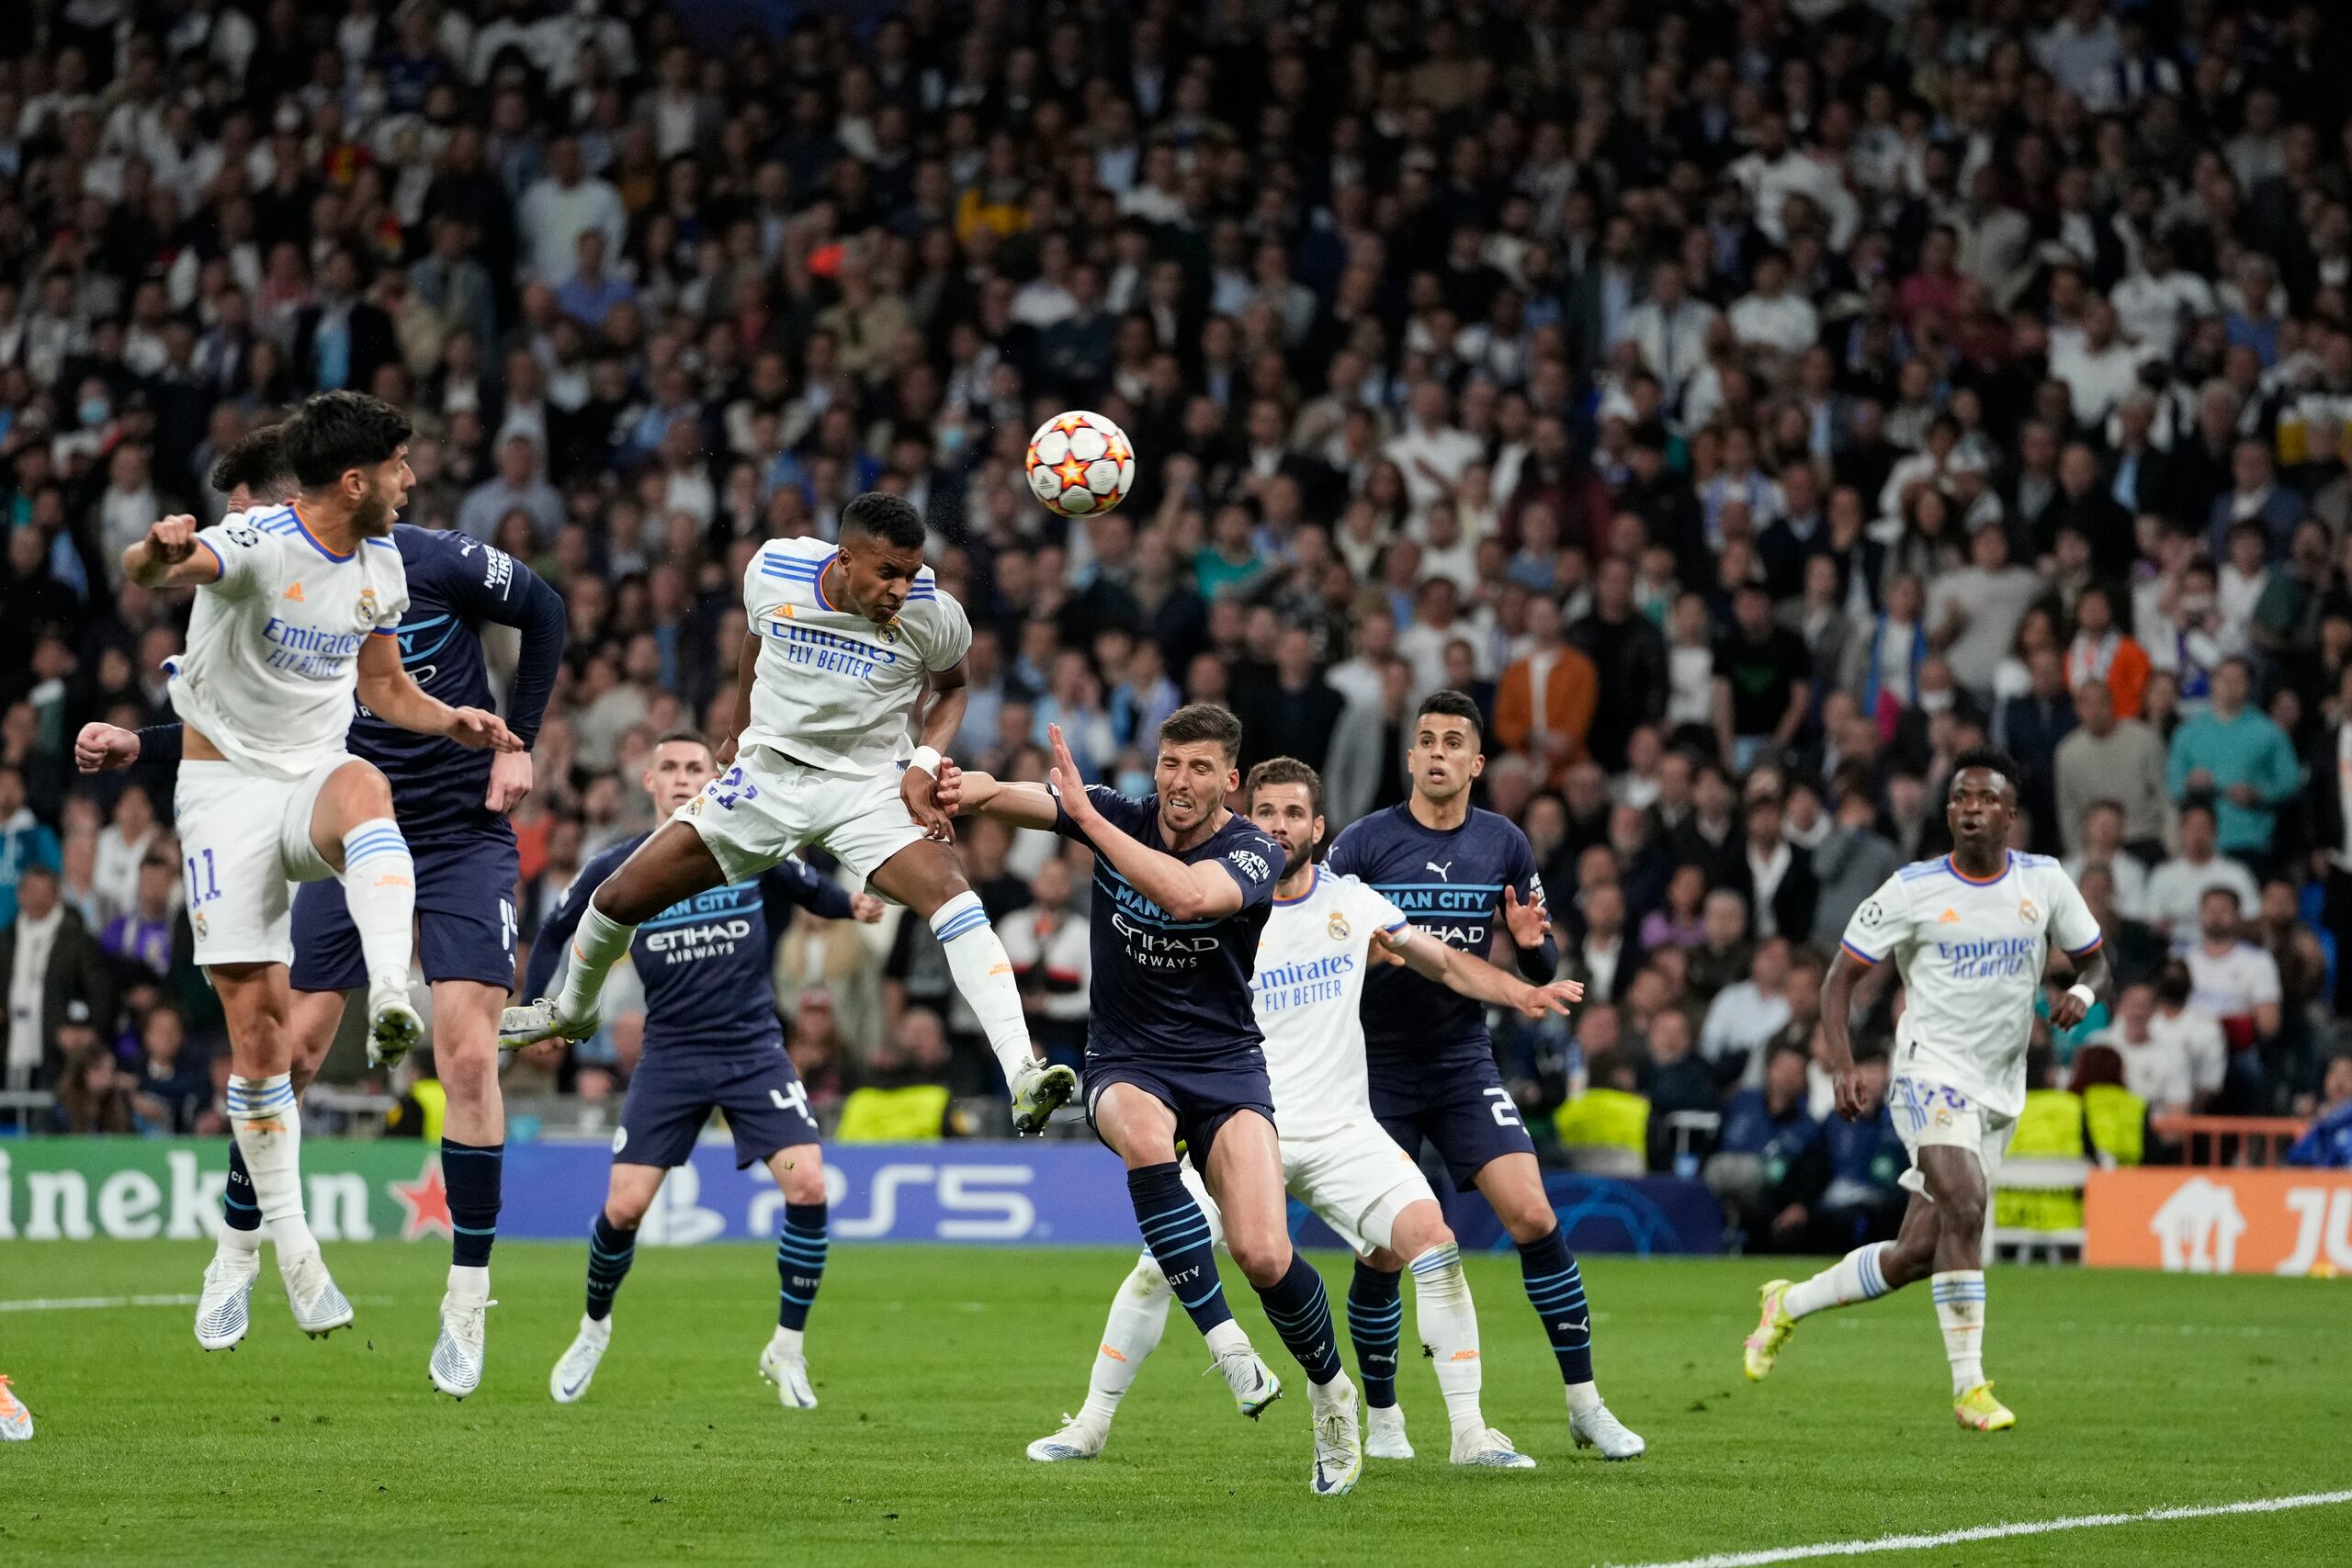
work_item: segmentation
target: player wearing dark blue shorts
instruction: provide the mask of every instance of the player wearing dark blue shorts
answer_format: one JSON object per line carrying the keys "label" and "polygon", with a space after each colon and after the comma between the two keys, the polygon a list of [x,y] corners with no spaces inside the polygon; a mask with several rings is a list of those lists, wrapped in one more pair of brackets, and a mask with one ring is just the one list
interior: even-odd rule
{"label": "player wearing dark blue shorts", "polygon": [[[821,1277],[828,1246],[827,1204],[818,1132],[804,1089],[786,1054],[769,971],[775,942],[799,907],[827,918],[878,919],[883,906],[867,894],[850,895],[796,858],[786,858],[763,874],[692,896],[637,926],[629,953],[646,997],[642,1051],[626,1094],[605,1201],[591,1235],[586,1308],[577,1337],[550,1374],[550,1393],[560,1404],[581,1398],[610,1341],[612,1301],[631,1264],[638,1229],[670,1168],[685,1163],[714,1109],[725,1114],[740,1168],[764,1163],[782,1189],[786,1205],[777,1252],[780,1284],[778,1325],[759,1363],[787,1409],[815,1406],[802,1345],[806,1321]],[[639,834],[593,857],[544,922],[533,945],[524,991],[546,995],[593,894],[647,836]],[[661,820],[700,795],[717,771],[711,750],[699,735],[681,731],[660,739],[642,780]]]}
{"label": "player wearing dark blue shorts", "polygon": [[[1481,1005],[1400,966],[1379,966],[1367,976],[1362,1003],[1373,1111],[1406,1151],[1418,1157],[1425,1141],[1436,1148],[1457,1188],[1479,1190],[1519,1246],[1527,1293],[1542,1320],[1567,1388],[1571,1432],[1578,1447],[1597,1445],[1609,1459],[1634,1458],[1645,1447],[1602,1404],[1592,1379],[1589,1309],[1578,1266],[1565,1244],[1527,1130],[1496,1066]],[[1326,863],[1335,875],[1354,875],[1388,897],[1421,931],[1462,951],[1485,957],[1500,924],[1530,979],[1550,981],[1558,964],[1532,850],[1523,832],[1505,817],[1470,806],[1470,785],[1483,770],[1481,722],[1476,703],[1459,692],[1439,691],[1419,705],[1408,753],[1408,801],[1353,822],[1336,838]],[[1395,1353],[1400,1277],[1358,1261],[1347,1305],[1360,1356]]]}
{"label": "player wearing dark blue shorts", "polygon": [[941,781],[941,798],[1022,827],[1053,830],[1093,848],[1092,979],[1083,1092],[1095,1134],[1125,1161],[1132,1201],[1148,1247],[1212,1350],[1240,1410],[1253,1418],[1282,1392],[1224,1301],[1206,1219],[1180,1178],[1179,1148],[1194,1162],[1224,1215],[1227,1247],[1313,1384],[1316,1493],[1333,1495],[1351,1490],[1362,1468],[1355,1392],[1341,1369],[1321,1278],[1292,1250],[1272,1098],[1250,987],[1258,942],[1286,856],[1268,835],[1223,804],[1238,782],[1239,722],[1218,705],[1195,703],[1173,713],[1159,730],[1154,796],[1136,801],[1102,786],[1085,786],[1058,728],[1052,728],[1053,788],[955,772]]}
{"label": "player wearing dark blue shorts", "polygon": [[[500,1202],[504,1118],[498,1086],[497,1017],[514,979],[516,843],[506,815],[532,787],[529,752],[489,753],[391,726],[359,707],[346,739],[350,752],[376,765],[390,783],[396,818],[413,859],[418,939],[425,976],[432,985],[435,1070],[447,1095],[440,1159],[453,1228],[448,1294],[429,1371],[436,1388],[462,1399],[480,1384],[490,1256]],[[451,705],[488,707],[492,695],[479,628],[489,622],[520,628],[521,654],[503,712],[526,748],[535,738],[560,662],[566,622],[561,598],[520,562],[468,536],[400,524],[391,533],[409,583],[410,605],[398,632],[403,669],[421,690]],[[331,1048],[351,991],[367,983],[359,940],[338,880],[304,885],[293,905],[288,1033],[293,1043],[292,1087],[300,1094]],[[281,499],[293,490],[271,427],[246,436],[218,465],[212,479],[234,513]],[[87,727],[76,745],[86,767],[179,759],[181,727],[171,724],[131,733],[105,726]],[[261,1222],[241,1153],[232,1143],[224,1201],[225,1254]],[[198,1338],[209,1349],[234,1343],[245,1319],[241,1300],[228,1314],[209,1301],[198,1307]]]}

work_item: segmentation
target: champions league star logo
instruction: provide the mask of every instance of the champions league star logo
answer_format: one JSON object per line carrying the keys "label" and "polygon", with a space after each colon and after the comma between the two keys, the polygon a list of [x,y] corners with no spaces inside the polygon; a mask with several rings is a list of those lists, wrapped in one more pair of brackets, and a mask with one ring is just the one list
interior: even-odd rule
{"label": "champions league star logo", "polygon": [[1327,929],[1331,939],[1337,942],[1346,942],[1351,934],[1351,927],[1342,914],[1335,910],[1328,917]]}

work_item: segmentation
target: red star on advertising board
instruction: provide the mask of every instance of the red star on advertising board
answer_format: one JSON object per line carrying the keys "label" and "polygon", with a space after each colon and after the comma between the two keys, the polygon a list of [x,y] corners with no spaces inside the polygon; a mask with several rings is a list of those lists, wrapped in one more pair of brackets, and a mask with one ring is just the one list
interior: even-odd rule
{"label": "red star on advertising board", "polygon": [[448,1200],[437,1156],[428,1156],[422,1165],[419,1177],[413,1183],[390,1182],[391,1192],[406,1210],[401,1235],[402,1240],[413,1240],[435,1231],[444,1237],[453,1237],[454,1232]]}

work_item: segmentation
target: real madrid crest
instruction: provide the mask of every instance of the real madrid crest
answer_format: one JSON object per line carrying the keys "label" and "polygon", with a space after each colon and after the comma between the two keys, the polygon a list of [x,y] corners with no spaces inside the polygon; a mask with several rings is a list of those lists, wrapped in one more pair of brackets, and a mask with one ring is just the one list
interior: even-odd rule
{"label": "real madrid crest", "polygon": [[2039,913],[2038,907],[2032,899],[2027,897],[2020,900],[2018,907],[2018,917],[2022,924],[2031,925],[2037,920]]}
{"label": "real madrid crest", "polygon": [[359,618],[372,626],[378,616],[378,595],[373,588],[363,588],[360,592],[356,606]]}
{"label": "real madrid crest", "polygon": [[1349,923],[1341,913],[1335,910],[1328,917],[1327,929],[1333,941],[1345,942],[1351,937],[1351,930]]}
{"label": "real madrid crest", "polygon": [[885,645],[895,646],[900,639],[901,635],[899,622],[895,619],[879,626],[876,634]]}
{"label": "real madrid crest", "polygon": [[206,940],[209,936],[209,925],[205,914],[200,910],[193,913],[191,918],[195,935],[199,940]]}

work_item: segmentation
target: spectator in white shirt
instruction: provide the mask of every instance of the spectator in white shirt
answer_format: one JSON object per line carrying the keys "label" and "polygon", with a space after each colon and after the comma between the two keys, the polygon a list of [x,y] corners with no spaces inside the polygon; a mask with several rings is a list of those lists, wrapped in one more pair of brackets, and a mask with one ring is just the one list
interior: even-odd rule
{"label": "spectator in white shirt", "polygon": [[1707,329],[1719,318],[1714,307],[1689,296],[1686,277],[1679,262],[1663,262],[1653,268],[1648,299],[1627,312],[1620,327],[1619,341],[1634,343],[1650,371],[1658,378],[1662,397],[1668,408],[1675,407],[1684,385],[1706,362]]}
{"label": "spectator in white shirt", "polygon": [[622,255],[628,237],[628,212],[615,186],[585,172],[578,137],[567,134],[556,137],[549,145],[548,173],[526,189],[517,208],[517,223],[536,279],[552,288],[564,282],[574,271],[580,234],[593,228],[605,232],[607,255]]}
{"label": "spectator in white shirt", "polygon": [[1736,339],[1744,346],[1761,346],[1784,355],[1796,355],[1817,341],[1819,334],[1818,316],[1811,303],[1787,290],[1788,268],[1786,258],[1778,252],[1765,252],[1756,262],[1754,291],[1734,303],[1728,317]]}
{"label": "spectator in white shirt", "polygon": [[2099,429],[2122,399],[2138,386],[2138,375],[2144,355],[2118,336],[2118,313],[2104,299],[2094,299],[2086,312],[2080,341],[2051,355],[2050,375],[2067,385],[2076,424],[2086,430]]}
{"label": "spectator in white shirt", "polygon": [[1957,682],[1983,698],[1994,689],[1996,670],[2014,641],[2019,621],[2044,589],[2036,572],[2009,562],[2007,532],[1998,522],[1979,525],[1971,536],[1971,565],[1942,572],[1931,582],[1927,617],[1931,647],[1945,658]]}
{"label": "spectator in white shirt", "polygon": [[2109,297],[2124,335],[2148,355],[2169,360],[2184,333],[2197,321],[2219,314],[2218,301],[2208,280],[2198,274],[2176,268],[2169,241],[2153,233],[2141,246],[2141,267],[2117,283]]}
{"label": "spectator in white shirt", "polygon": [[2141,861],[2124,850],[2124,814],[2121,806],[2111,798],[2097,800],[2084,812],[2080,830],[2083,846],[2061,862],[2068,879],[2078,882],[2086,869],[2103,865],[2109,873],[2113,886],[2113,903],[2118,913],[2132,919],[2144,919],[2150,873]]}
{"label": "spectator in white shirt", "polygon": [[1728,169],[1729,177],[1747,190],[1758,229],[1776,244],[1786,244],[1790,236],[1782,209],[1789,195],[1807,197],[1827,224],[1830,248],[1842,252],[1859,225],[1859,208],[1834,164],[1822,162],[1791,147],[1788,120],[1778,113],[1767,113],[1758,120],[1755,151],[1735,161]]}
{"label": "spectator in white shirt", "polygon": [[[2154,987],[2143,982],[2127,987],[2118,1000],[2116,1021],[2089,1042],[2111,1046],[2121,1057],[2125,1087],[2157,1114],[2181,1114],[2190,1111],[2195,1096],[2194,1071],[2187,1045],[2178,1028],[2157,1032]],[[2213,1038],[2219,1043],[2218,1026]]]}
{"label": "spectator in white shirt", "polygon": [[1793,1014],[1787,992],[1791,951],[1787,942],[1776,939],[1762,942],[1756,950],[1749,977],[1725,986],[1710,1004],[1701,1032],[1700,1052],[1724,1080],[1760,1081],[1759,1053],[1788,1025]]}
{"label": "spectator in white shirt", "polygon": [[2199,799],[2181,807],[2178,824],[2178,854],[2160,864],[2149,877],[2143,918],[2177,948],[2188,946],[2197,930],[2203,898],[2207,892],[2221,888],[2233,894],[2241,908],[2252,907],[2258,899],[2258,888],[2246,868],[2234,859],[2219,853],[2213,807]]}
{"label": "spectator in white shirt", "polygon": [[2086,101],[2098,102],[2111,85],[2111,73],[2124,56],[2119,30],[2103,0],[2071,0],[2065,17],[2036,39],[2033,51],[2036,60],[2064,89]]}
{"label": "spectator in white shirt", "polygon": [[2199,939],[2185,954],[2195,1006],[2218,1021],[2232,1054],[2224,1074],[2233,1081],[2223,1092],[2247,1111],[2261,1106],[2262,1058],[2281,1031],[2283,988],[2275,958],[2264,947],[2241,938],[2243,904],[2234,889],[2212,886],[2204,893],[2199,905]]}
{"label": "spectator in white shirt", "polygon": [[1447,495],[1465,467],[1483,454],[1479,439],[1450,423],[1450,399],[1443,385],[1432,378],[1424,379],[1413,388],[1404,432],[1387,442],[1384,454],[1401,469],[1414,507],[1423,511]]}

